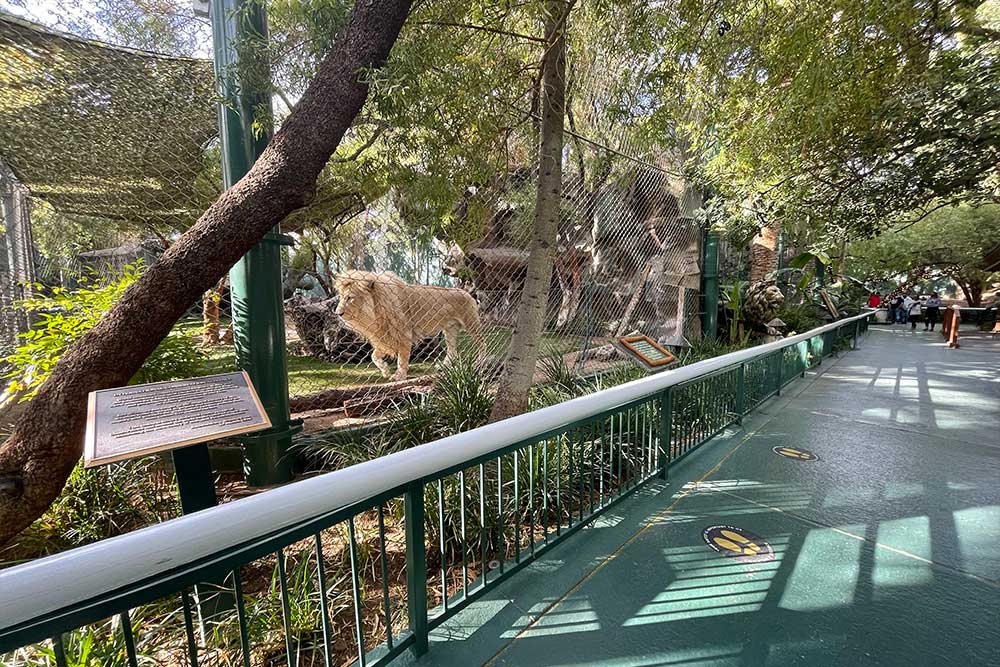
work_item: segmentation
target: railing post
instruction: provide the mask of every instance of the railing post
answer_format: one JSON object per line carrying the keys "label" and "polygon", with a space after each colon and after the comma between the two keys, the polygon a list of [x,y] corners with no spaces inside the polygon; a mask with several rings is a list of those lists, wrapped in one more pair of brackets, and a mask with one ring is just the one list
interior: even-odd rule
{"label": "railing post", "polygon": [[427,579],[424,510],[424,483],[419,481],[410,483],[404,498],[408,616],[410,629],[414,637],[414,652],[416,656],[424,655],[428,650]]}
{"label": "railing post", "polygon": [[736,394],[736,410],[737,414],[736,423],[742,424],[745,411],[745,363],[740,363],[738,368]]}
{"label": "railing post", "polygon": [[857,349],[857,339],[858,341],[860,323],[858,319],[854,321],[852,344],[852,349]]}
{"label": "railing post", "polygon": [[668,469],[670,461],[670,451],[672,432],[672,388],[668,388],[660,395],[660,421],[659,454],[660,478],[664,480],[668,479]]}
{"label": "railing post", "polygon": [[776,384],[775,395],[780,396],[783,380],[783,349],[774,353],[775,360],[774,364],[775,368]]}

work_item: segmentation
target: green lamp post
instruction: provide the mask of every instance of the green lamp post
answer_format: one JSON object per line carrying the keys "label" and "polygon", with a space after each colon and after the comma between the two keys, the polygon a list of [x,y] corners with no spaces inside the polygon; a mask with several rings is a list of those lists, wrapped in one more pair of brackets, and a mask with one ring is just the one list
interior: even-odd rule
{"label": "green lamp post", "polygon": [[[290,419],[281,273],[281,246],[292,242],[275,228],[231,269],[229,274],[234,339],[238,366],[250,375],[273,426],[268,431],[241,438],[244,445],[244,468],[249,486],[260,486],[281,483],[291,479],[293,472],[292,457],[288,455],[292,436],[299,427]],[[211,0],[210,4],[216,78],[222,100],[218,107],[224,187],[229,188],[242,178],[268,145],[273,129],[254,112],[261,107],[270,108],[270,92],[258,81],[247,81],[239,67],[237,45],[267,39],[265,9],[259,0]]]}

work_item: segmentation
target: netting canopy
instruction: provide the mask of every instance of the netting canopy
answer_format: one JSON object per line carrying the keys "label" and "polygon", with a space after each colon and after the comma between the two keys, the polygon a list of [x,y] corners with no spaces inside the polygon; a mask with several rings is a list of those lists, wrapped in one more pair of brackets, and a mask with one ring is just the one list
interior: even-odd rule
{"label": "netting canopy", "polygon": [[204,209],[206,185],[200,179],[210,161],[204,151],[216,133],[215,94],[211,61],[173,57],[111,46],[58,32],[0,13],[0,157],[34,196],[45,200],[62,213],[126,221],[136,226],[174,230],[188,223]]}

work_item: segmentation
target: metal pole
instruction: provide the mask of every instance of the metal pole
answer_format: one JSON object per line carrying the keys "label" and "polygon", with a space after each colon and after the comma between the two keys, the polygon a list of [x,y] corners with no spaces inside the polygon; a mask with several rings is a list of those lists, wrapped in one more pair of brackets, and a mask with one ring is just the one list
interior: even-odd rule
{"label": "metal pole", "polygon": [[408,618],[410,629],[414,638],[414,654],[419,657],[428,651],[427,585],[424,503],[424,484],[418,481],[409,484],[404,499],[404,510]]}
{"label": "metal pole", "polygon": [[[230,290],[237,365],[248,372],[273,425],[268,431],[244,438],[244,467],[248,485],[259,486],[284,482],[292,479],[292,461],[288,453],[296,426],[290,421],[282,292],[280,248],[291,242],[275,228],[230,270]],[[216,78],[223,101],[218,107],[224,187],[229,188],[242,178],[267,146],[272,130],[266,123],[256,125],[255,108],[270,108],[270,92],[262,89],[262,82],[245,80],[238,68],[237,44],[267,40],[267,31],[264,5],[258,0],[210,0]]]}
{"label": "metal pole", "polygon": [[718,322],[719,285],[718,258],[718,234],[707,230],[704,237],[702,256],[703,312],[702,321],[702,333],[705,338],[717,338]]}
{"label": "metal pole", "polygon": [[672,389],[669,388],[661,393],[659,406],[660,414],[659,445],[659,455],[660,479],[664,480],[668,480],[668,470],[670,463],[670,451],[672,435]]}
{"label": "metal pole", "polygon": [[214,476],[211,465],[208,447],[207,443],[202,443],[174,450],[171,453],[178,485],[180,502],[183,514],[188,514],[215,506],[217,501]]}
{"label": "metal pole", "polygon": [[736,423],[742,425],[744,415],[746,411],[745,404],[745,363],[740,363],[738,369],[736,396],[736,413],[737,411]]}

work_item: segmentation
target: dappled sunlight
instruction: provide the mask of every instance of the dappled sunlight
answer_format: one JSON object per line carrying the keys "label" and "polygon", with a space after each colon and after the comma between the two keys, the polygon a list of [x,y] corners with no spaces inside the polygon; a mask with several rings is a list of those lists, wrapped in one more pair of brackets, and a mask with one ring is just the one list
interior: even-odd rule
{"label": "dappled sunlight", "polygon": [[[970,563],[990,557],[996,558],[994,554],[1000,541],[1000,505],[991,505],[987,506],[973,507],[953,511],[952,516],[961,557],[965,563]],[[1000,578],[1000,572],[994,571],[994,578]]]}
{"label": "dappled sunlight", "polygon": [[[813,529],[808,532],[801,549],[792,566],[792,572],[781,594],[779,607],[795,611],[814,611],[848,606],[853,604],[860,571],[860,559],[863,542],[849,538],[841,533],[828,529]],[[844,527],[849,532],[863,536],[865,529],[863,524]],[[838,554],[836,562],[831,562],[830,553]]]}
{"label": "dappled sunlight", "polygon": [[[884,521],[879,524],[875,539],[880,546],[875,550],[875,560],[872,580],[877,589],[881,587],[916,586],[929,584],[933,577],[932,564],[928,561],[920,559],[931,557],[931,539],[929,518],[925,516],[917,516],[901,519]],[[911,555],[905,555],[895,550],[904,551]],[[885,547],[892,544],[892,548]]]}
{"label": "dappled sunlight", "polygon": [[891,481],[885,487],[882,493],[883,498],[889,500],[894,500],[913,497],[918,497],[924,495],[925,491],[925,487],[922,482],[910,481]]}
{"label": "dappled sunlight", "polygon": [[[539,637],[585,632],[600,631],[601,627],[598,617],[589,600],[585,596],[565,598],[556,606],[546,611],[555,600],[545,600],[534,605],[527,614],[521,616],[511,629],[501,635],[503,639]],[[540,613],[545,615],[539,618]]]}
{"label": "dappled sunlight", "polygon": [[861,503],[877,501],[881,494],[878,488],[858,485],[850,487],[835,487],[829,490],[822,504],[822,508],[830,508],[855,505]]}
{"label": "dappled sunlight", "polygon": [[[647,652],[641,655],[628,655],[626,664],[630,667],[670,667],[676,665],[680,667],[738,667],[746,664],[743,658],[744,648],[740,643],[733,642],[725,643],[713,642],[707,645],[696,647],[680,647],[667,651]],[[587,667],[622,667],[623,663],[622,658],[616,656],[606,659],[596,657],[586,662]],[[575,667],[580,665],[580,661],[560,661],[557,656],[553,656],[550,662],[546,662],[546,667]]]}
{"label": "dappled sunlight", "polygon": [[443,625],[430,636],[430,640],[436,642],[463,641],[470,639],[482,626],[488,623],[504,611],[513,602],[508,599],[481,599],[473,602],[467,607],[456,614],[448,623]]}
{"label": "dappled sunlight", "polygon": [[[495,632],[513,648],[501,650],[504,665],[588,666],[747,665],[834,661],[852,665],[891,655],[910,665],[915,654],[934,659],[983,654],[967,648],[966,633],[989,638],[990,624],[981,609],[996,599],[997,547],[1000,543],[1000,504],[995,503],[995,485],[986,483],[998,469],[985,447],[968,447],[981,424],[968,419],[991,393],[979,372],[968,368],[953,377],[925,360],[914,365],[836,367],[838,378],[827,372],[811,390],[776,408],[768,424],[733,449],[718,442],[721,465],[699,481],[684,481],[665,494],[662,488],[608,518],[608,535],[621,530],[621,546],[575,557],[582,575],[565,600],[549,595]],[[713,550],[707,530],[726,527],[756,535],[773,549],[773,560],[742,562]],[[797,462],[771,454],[780,445],[805,447],[819,456],[816,462]],[[640,505],[646,515],[637,522],[630,515]]]}
{"label": "dappled sunlight", "polygon": [[647,603],[622,624],[626,627],[733,614],[757,612],[768,595],[772,580],[780,568],[782,556],[786,551],[789,535],[778,535],[768,540],[774,550],[775,560],[761,563],[740,562],[705,549],[704,545],[668,548],[662,550],[673,579]]}

